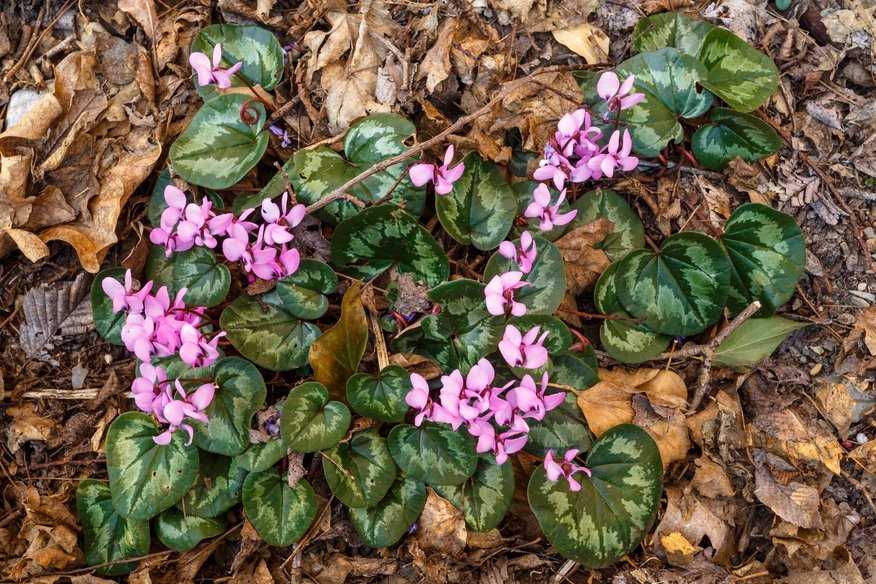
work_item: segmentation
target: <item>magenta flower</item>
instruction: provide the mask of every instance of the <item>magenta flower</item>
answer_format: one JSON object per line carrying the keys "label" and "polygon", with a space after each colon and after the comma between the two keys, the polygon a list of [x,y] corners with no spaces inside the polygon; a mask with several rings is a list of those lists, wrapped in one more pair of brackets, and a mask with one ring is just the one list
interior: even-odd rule
{"label": "magenta flower", "polygon": [[217,387],[214,383],[203,384],[190,394],[186,393],[179,380],[175,380],[175,385],[178,398],[174,398],[170,394],[170,389],[167,390],[168,398],[161,411],[156,417],[160,423],[170,425],[165,431],[152,439],[156,444],[165,445],[170,443],[173,432],[181,428],[188,433],[187,446],[191,444],[193,437],[193,427],[184,421],[188,419],[193,419],[204,423],[208,422],[208,417],[204,412],[212,401]]}
{"label": "magenta flower", "polygon": [[613,177],[615,168],[619,167],[626,172],[636,168],[639,161],[637,157],[630,155],[632,147],[632,139],[629,130],[625,129],[623,135],[623,143],[620,147],[620,131],[614,131],[604,152],[593,157],[589,160],[588,165],[593,173],[594,178],[599,179],[602,175]]}
{"label": "magenta flower", "polygon": [[[521,417],[515,416],[509,428],[495,436],[495,429],[493,432],[492,447],[488,450],[478,450],[478,452],[486,452],[491,450],[495,456],[497,465],[503,465],[507,460],[509,455],[517,453],[524,448],[528,440],[529,427]],[[479,437],[478,447],[485,448],[490,445],[489,437],[482,442]],[[485,437],[489,434],[485,432]]]}
{"label": "magenta flower", "polygon": [[569,449],[564,456],[562,462],[554,461],[554,450],[549,450],[546,455],[544,461],[544,466],[548,479],[552,481],[557,481],[561,475],[566,478],[571,491],[576,492],[581,490],[581,484],[574,477],[575,473],[581,472],[590,477],[592,472],[587,467],[578,465],[573,462],[575,458],[579,453],[579,449]]}
{"label": "magenta flower", "polygon": [[533,193],[533,199],[524,211],[524,216],[528,218],[536,218],[540,219],[539,227],[542,232],[550,231],[556,226],[561,226],[570,223],[577,216],[577,210],[573,210],[565,213],[560,213],[559,209],[565,199],[566,191],[562,190],[556,203],[551,206],[551,197],[548,188],[545,184],[540,184],[535,189]]}
{"label": "magenta flower", "polygon": [[521,234],[519,247],[516,247],[512,241],[503,241],[499,246],[498,250],[499,254],[508,259],[517,262],[521,272],[527,274],[531,271],[537,256],[537,250],[535,242],[529,231],[525,231]]}
{"label": "magenta flower", "polygon": [[444,158],[443,165],[439,167],[437,165],[429,163],[421,163],[413,165],[409,170],[409,176],[411,181],[415,186],[420,187],[424,186],[427,182],[433,182],[436,194],[445,195],[451,192],[454,183],[461,177],[464,172],[464,163],[462,162],[450,169],[450,165],[453,160],[454,153],[454,149],[453,145],[449,145],[445,153]]}
{"label": "magenta flower", "polygon": [[142,312],[144,299],[148,294],[152,287],[152,281],[148,282],[143,288],[136,292],[133,291],[132,271],[127,270],[124,277],[124,285],[113,278],[107,277],[101,283],[102,290],[110,299],[112,303],[112,309],[114,314],[122,310],[126,310],[139,313]]}
{"label": "magenta flower", "polygon": [[542,374],[541,386],[537,388],[535,382],[530,375],[525,375],[518,386],[508,392],[508,403],[525,418],[531,418],[541,421],[547,412],[559,407],[565,400],[565,393],[561,391],[550,395],[546,393],[549,379],[548,372]]}
{"label": "magenta flower", "polygon": [[184,323],[179,332],[179,338],[181,342],[179,349],[179,356],[183,362],[192,367],[203,367],[208,366],[217,360],[219,356],[218,345],[218,340],[227,334],[223,331],[215,335],[208,341],[197,328],[188,323]]}
{"label": "magenta flower", "polygon": [[306,213],[306,205],[298,204],[287,210],[289,194],[284,192],[282,196],[282,209],[268,198],[264,199],[261,206],[261,213],[263,220],[267,223],[264,235],[265,244],[271,245],[288,243],[293,239],[293,235],[289,230],[300,224]]}
{"label": "magenta flower", "polygon": [[602,74],[599,79],[597,85],[597,92],[600,97],[607,102],[608,110],[605,115],[606,120],[609,116],[609,112],[618,112],[632,107],[643,101],[645,97],[644,93],[631,93],[635,80],[635,75],[630,75],[621,83],[616,73],[608,71]]}
{"label": "magenta flower", "polygon": [[[447,423],[455,422],[457,419],[449,415],[443,407],[435,403],[431,398],[427,382],[420,374],[412,373],[410,377],[412,388],[405,396],[405,402],[417,411],[414,421],[414,425],[419,427],[424,420]],[[458,423],[454,428],[458,428]]]}
{"label": "magenta flower", "polygon": [[163,407],[160,397],[164,394],[164,386],[167,379],[167,375],[165,369],[161,367],[155,366],[147,362],[141,362],[139,368],[139,376],[134,379],[131,388],[136,406],[142,411],[151,414],[157,415]]}
{"label": "magenta flower", "polygon": [[153,244],[166,246],[165,254],[169,257],[176,249],[176,241],[174,237],[174,232],[178,223],[184,212],[186,205],[186,196],[184,192],[173,185],[168,184],[165,188],[164,193],[164,198],[167,205],[160,218],[159,227],[153,228],[150,233],[150,240]]}
{"label": "magenta flower", "polygon": [[506,314],[506,309],[514,316],[523,316],[526,312],[526,306],[515,300],[514,295],[516,290],[528,285],[527,282],[522,281],[523,273],[519,271],[510,271],[493,277],[484,289],[486,306],[489,313],[495,316],[500,316]]}
{"label": "magenta flower", "polygon": [[222,53],[221,44],[216,44],[213,49],[212,62],[206,54],[199,52],[192,52],[189,58],[189,62],[195,72],[196,72],[199,86],[204,86],[214,83],[221,89],[228,89],[231,85],[231,78],[243,65],[239,62],[226,69],[221,68]]}
{"label": "magenta flower", "polygon": [[540,326],[532,327],[524,336],[517,327],[509,324],[505,329],[503,337],[498,346],[499,350],[509,367],[521,367],[527,369],[537,369],[545,364],[548,359],[548,353],[543,344],[550,331],[546,331],[540,335]]}
{"label": "magenta flower", "polygon": [[127,349],[135,354],[137,358],[144,362],[150,362],[152,354],[156,351],[152,342],[155,331],[155,324],[152,318],[139,314],[129,313],[126,318],[126,321],[121,330],[121,338]]}

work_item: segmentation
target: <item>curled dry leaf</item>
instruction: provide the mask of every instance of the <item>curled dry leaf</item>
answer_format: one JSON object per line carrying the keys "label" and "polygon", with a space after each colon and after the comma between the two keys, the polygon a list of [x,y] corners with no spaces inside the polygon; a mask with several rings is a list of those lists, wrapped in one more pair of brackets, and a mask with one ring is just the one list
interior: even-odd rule
{"label": "curled dry leaf", "polygon": [[804,423],[796,412],[787,409],[762,414],[754,418],[749,428],[750,436],[753,445],[758,446],[793,461],[820,463],[833,474],[841,474],[840,463],[843,456],[843,451],[833,434],[818,423]]}
{"label": "curled dry leaf", "polygon": [[842,438],[848,435],[851,425],[857,422],[876,405],[876,399],[861,391],[864,386],[860,379],[850,377],[821,379],[816,392],[816,398],[818,402],[820,411],[835,427]]}
{"label": "curled dry leaf", "polygon": [[609,62],[609,52],[610,38],[600,28],[587,22],[583,22],[573,27],[551,31],[557,41],[585,59],[587,64],[597,64]]}
{"label": "curled dry leaf", "polygon": [[656,549],[666,554],[669,562],[674,565],[687,565],[693,561],[695,555],[703,549],[700,545],[712,547],[709,556],[717,563],[723,563],[728,560],[734,549],[735,540],[731,522],[735,509],[733,504],[702,499],[692,492],[686,492],[676,487],[666,488],[667,506],[660,523],[655,530]]}
{"label": "curled dry leaf", "polygon": [[446,500],[429,488],[425,506],[419,520],[418,541],[420,547],[424,550],[433,550],[451,556],[458,556],[463,550],[466,544],[467,532],[463,513]]}
{"label": "curled dry leaf", "polygon": [[784,475],[796,470],[783,459],[756,449],[754,457],[756,467],[754,495],[777,515],[786,521],[800,527],[807,528],[819,527],[821,523],[819,512],[820,495],[818,489],[793,478],[780,483],[774,476],[774,472]]}
{"label": "curled dry leaf", "polygon": [[577,295],[592,287],[605,269],[610,265],[611,261],[603,250],[596,248],[614,229],[613,223],[605,218],[601,218],[593,222],[575,228],[564,235],[555,242],[563,257],[568,292]]}
{"label": "curled dry leaf", "polygon": [[12,421],[6,429],[6,447],[13,453],[17,452],[23,443],[33,440],[44,441],[54,446],[58,439],[58,425],[53,419],[39,415],[33,403],[27,402],[20,405],[12,406],[6,409],[6,415],[11,417]]}

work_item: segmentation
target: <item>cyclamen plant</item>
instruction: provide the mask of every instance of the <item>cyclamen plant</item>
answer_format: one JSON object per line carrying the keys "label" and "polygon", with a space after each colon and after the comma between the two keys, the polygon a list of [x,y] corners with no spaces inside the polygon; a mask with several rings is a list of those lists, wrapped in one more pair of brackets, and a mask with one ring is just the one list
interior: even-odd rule
{"label": "cyclamen plant", "polygon": [[[560,553],[589,567],[608,566],[640,543],[660,507],[663,465],[657,445],[644,428],[624,423],[594,437],[575,400],[599,379],[592,342],[562,320],[561,302],[589,302],[567,285],[565,256],[555,241],[579,227],[601,220],[613,226],[604,241],[596,243],[612,261],[593,289],[593,305],[603,314],[599,342],[606,353],[623,364],[658,358],[675,336],[698,336],[728,313],[751,317],[715,350],[715,364],[745,367],[768,355],[797,324],[771,314],[792,296],[806,257],[801,234],[793,219],[762,205],[743,205],[733,213],[720,239],[688,231],[664,239],[658,253],[646,247],[643,224],[621,195],[605,189],[581,190],[638,169],[640,157],[657,157],[673,139],[681,149],[686,136],[681,125],[666,139],[664,109],[693,119],[721,98],[728,103],[691,137],[694,154],[719,166],[729,153],[751,160],[775,151],[759,120],[738,110],[751,111],[770,95],[772,65],[728,31],[707,25],[692,28],[682,15],[656,15],[642,20],[632,44],[643,53],[600,75],[579,72],[585,104],[561,116],[529,181],[510,184],[503,168],[470,151],[457,162],[449,144],[440,163],[404,160],[419,155],[414,124],[397,114],[373,114],[351,124],[339,153],[325,145],[296,151],[257,194],[226,191],[255,169],[271,142],[283,152],[294,143],[280,122],[268,125],[266,106],[249,87],[271,92],[283,78],[286,55],[272,33],[255,26],[215,25],[203,29],[191,44],[192,83],[206,102],[170,150],[171,168],[161,173],[148,209],[151,247],[143,285],[137,289],[131,271],[111,267],[97,276],[91,292],[96,328],[107,341],[127,348],[139,361],[131,390],[137,411],[124,413],[110,425],[106,442],[109,484],[83,480],[76,495],[88,562],[110,575],[132,570],[129,559],[149,552],[149,520],[162,544],[181,552],[224,530],[227,511],[239,504],[259,535],[271,545],[288,546],[301,539],[318,515],[312,475],[282,477],[279,466],[286,457],[319,459],[328,491],[344,505],[362,542],[375,548],[395,545],[425,508],[427,485],[462,511],[468,528],[483,532],[500,526],[511,505],[516,483],[514,458],[537,457],[528,484],[528,501],[548,540]],[[421,355],[441,371],[428,377],[388,363],[387,353]],[[330,225],[329,260],[308,256],[315,248],[301,229]],[[338,293],[340,276],[346,284],[337,321],[327,322],[329,297]],[[371,283],[369,308],[386,307],[377,325],[370,326],[362,295]],[[725,72],[748,66],[744,93],[728,82]],[[434,230],[420,224],[431,196],[434,191]],[[361,363],[372,338],[379,367]],[[261,370],[275,371],[269,392]],[[664,105],[669,90],[686,95]],[[458,267],[452,279],[448,242]]]}

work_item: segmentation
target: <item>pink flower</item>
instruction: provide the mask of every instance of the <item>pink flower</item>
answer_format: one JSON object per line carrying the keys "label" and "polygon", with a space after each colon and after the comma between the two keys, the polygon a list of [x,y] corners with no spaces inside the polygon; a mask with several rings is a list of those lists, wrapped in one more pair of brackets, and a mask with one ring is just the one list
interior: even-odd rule
{"label": "pink flower", "polygon": [[164,245],[166,249],[165,254],[169,257],[175,250],[176,246],[176,242],[174,238],[174,232],[179,221],[183,214],[186,204],[186,196],[184,192],[173,185],[170,184],[165,187],[164,194],[164,198],[167,205],[160,218],[159,227],[153,228],[150,233],[150,241],[157,245]]}
{"label": "pink flower", "polygon": [[179,338],[181,342],[179,349],[179,356],[183,362],[192,367],[201,367],[208,366],[217,360],[219,356],[218,345],[219,339],[227,334],[223,331],[217,334],[209,341],[201,334],[199,330],[190,324],[186,323],[181,328],[179,332]]}
{"label": "pink flower", "polygon": [[599,79],[597,85],[597,92],[600,97],[607,102],[608,110],[605,115],[605,119],[609,118],[609,112],[618,112],[632,107],[643,101],[645,97],[644,93],[631,93],[635,80],[635,75],[630,75],[621,83],[616,73],[609,71],[602,74]]}
{"label": "pink flower", "polygon": [[189,58],[190,64],[197,75],[199,86],[205,86],[215,82],[220,89],[228,89],[231,85],[231,76],[235,74],[242,66],[241,61],[226,69],[221,68],[222,53],[221,44],[216,44],[213,50],[212,63],[206,54],[199,52],[192,52]]}
{"label": "pink flower", "polygon": [[454,183],[461,177],[464,172],[464,163],[461,162],[452,168],[449,168],[454,155],[454,149],[453,145],[449,145],[445,153],[444,158],[443,165],[439,167],[437,165],[429,163],[421,163],[413,165],[409,170],[410,181],[417,187],[421,187],[429,182],[433,182],[436,194],[445,195],[451,192]]}
{"label": "pink flower", "polygon": [[548,353],[543,344],[549,332],[545,332],[539,336],[540,330],[538,326],[532,327],[524,336],[515,325],[507,325],[504,332],[503,338],[498,345],[499,350],[509,367],[522,367],[526,369],[537,369],[545,364],[548,359]]}
{"label": "pink flower", "polygon": [[121,338],[127,349],[135,354],[137,358],[144,362],[150,362],[152,354],[156,351],[152,341],[155,331],[155,324],[152,318],[141,314],[129,313],[126,318],[126,321],[121,330]]}
{"label": "pink flower", "polygon": [[571,491],[576,492],[581,490],[581,485],[573,476],[576,472],[581,472],[590,477],[592,472],[587,467],[574,464],[573,462],[580,451],[576,449],[570,449],[565,454],[562,462],[557,463],[554,459],[554,451],[550,449],[547,453],[544,460],[544,466],[548,479],[552,481],[557,481],[561,475],[566,478]]}
{"label": "pink flower", "polygon": [[509,455],[514,454],[523,449],[528,441],[528,436],[529,428],[525,421],[519,416],[515,416],[511,424],[510,428],[498,434],[493,451],[496,457],[496,464],[501,465],[507,461]]}
{"label": "pink flower", "polygon": [[160,423],[170,425],[165,431],[153,438],[154,442],[161,445],[170,443],[173,432],[180,428],[187,432],[188,436],[187,446],[191,444],[193,437],[193,427],[185,422],[186,419],[193,419],[204,423],[208,422],[208,417],[204,412],[212,401],[217,387],[214,383],[203,384],[190,394],[185,392],[179,380],[175,380],[175,385],[178,398],[174,398],[170,393],[170,389],[167,390],[169,399],[163,406],[162,410],[156,416]]}
{"label": "pink flower", "polygon": [[164,386],[167,379],[167,375],[165,369],[161,367],[155,366],[147,362],[141,362],[139,368],[140,375],[132,382],[131,388],[136,406],[142,411],[151,414],[157,414],[163,407],[160,397],[164,394]]}
{"label": "pink flower", "polygon": [[460,403],[463,398],[463,392],[465,388],[465,383],[459,370],[454,370],[451,374],[442,376],[441,379],[442,386],[439,393],[440,406],[436,407],[431,418],[433,421],[450,424],[455,431],[465,421],[460,413]]}
{"label": "pink flower", "polygon": [[619,167],[626,172],[636,168],[639,161],[637,157],[630,155],[632,147],[632,139],[629,130],[625,129],[623,135],[623,144],[619,150],[620,142],[620,131],[614,131],[604,152],[593,157],[589,160],[588,165],[593,173],[594,178],[599,179],[602,175],[613,177],[615,168]]}
{"label": "pink flower", "polygon": [[561,191],[559,198],[555,204],[551,206],[551,197],[548,188],[545,184],[541,184],[533,191],[533,199],[524,212],[524,216],[528,218],[536,218],[540,219],[539,227],[541,231],[550,231],[556,226],[561,226],[569,223],[577,216],[577,210],[573,210],[565,213],[560,213],[559,209],[565,199],[565,190]]}
{"label": "pink flower", "polygon": [[268,198],[264,199],[261,206],[261,213],[263,220],[267,223],[264,235],[264,241],[269,245],[288,243],[294,238],[289,230],[300,224],[306,213],[306,206],[302,204],[295,205],[287,211],[289,194],[284,192],[282,196],[282,209]]}
{"label": "pink flower", "polygon": [[533,238],[529,231],[524,231],[521,235],[519,247],[515,247],[514,243],[510,241],[503,241],[499,246],[498,250],[499,254],[508,259],[517,262],[521,272],[527,274],[531,271],[537,256],[537,249]]}
{"label": "pink flower", "polygon": [[516,290],[529,284],[522,281],[523,273],[519,271],[510,271],[493,277],[484,289],[486,306],[489,313],[495,316],[505,315],[507,307],[513,316],[523,316],[526,312],[526,306],[515,300],[514,295]]}
{"label": "pink flower", "polygon": [[300,253],[298,249],[293,248],[289,249],[284,245],[283,245],[278,256],[278,261],[280,268],[280,277],[287,277],[297,272],[300,264]]}
{"label": "pink flower", "polygon": [[509,391],[508,402],[525,418],[532,418],[538,420],[543,420],[546,413],[560,406],[565,400],[565,393],[561,391],[550,395],[546,393],[549,379],[548,372],[542,374],[541,387],[537,388],[532,377],[528,375],[524,376],[519,386]]}
{"label": "pink flower", "polygon": [[233,262],[242,261],[245,263],[253,261],[249,249],[249,232],[245,224],[241,222],[237,222],[229,225],[226,232],[227,236],[222,243],[222,252],[226,259]]}
{"label": "pink flower", "polygon": [[148,294],[152,287],[152,281],[148,282],[143,288],[136,292],[133,291],[132,271],[127,270],[124,277],[124,285],[111,277],[104,278],[101,284],[102,289],[112,302],[112,309],[114,314],[122,310],[138,313],[143,311],[143,305],[144,299]]}
{"label": "pink flower", "polygon": [[405,402],[417,411],[414,421],[414,425],[419,427],[424,420],[449,423],[452,418],[441,406],[434,403],[430,396],[428,385],[425,379],[420,374],[412,373],[410,377],[412,388],[405,396]]}

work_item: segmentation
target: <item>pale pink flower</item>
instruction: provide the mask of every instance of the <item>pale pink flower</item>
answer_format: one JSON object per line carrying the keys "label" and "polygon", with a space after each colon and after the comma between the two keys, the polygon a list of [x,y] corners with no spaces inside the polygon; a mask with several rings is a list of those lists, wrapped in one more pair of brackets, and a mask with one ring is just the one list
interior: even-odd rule
{"label": "pale pink flower", "polygon": [[496,457],[496,464],[501,465],[507,461],[509,455],[514,454],[522,450],[528,441],[528,436],[529,428],[525,421],[520,416],[515,416],[510,427],[497,435],[493,451]]}
{"label": "pale pink flower", "polygon": [[514,316],[523,316],[526,312],[526,305],[517,301],[514,296],[517,290],[529,284],[522,281],[523,273],[519,271],[511,271],[494,276],[486,286],[484,290],[486,306],[489,313],[495,316],[505,315],[507,310]]}
{"label": "pale pink flower", "polygon": [[560,406],[565,400],[565,393],[561,391],[551,394],[547,394],[549,374],[543,373],[540,387],[536,387],[535,380],[529,375],[525,375],[518,386],[508,391],[508,401],[523,417],[543,420],[546,413]]}
{"label": "pale pink flower", "polygon": [[632,148],[632,139],[629,130],[625,129],[623,135],[623,142],[620,146],[621,138],[620,130],[614,131],[604,152],[593,157],[589,160],[588,165],[596,179],[600,178],[604,175],[613,178],[614,170],[618,167],[625,171],[629,171],[635,169],[638,165],[638,158],[630,155]]}
{"label": "pale pink flower", "polygon": [[121,332],[121,338],[127,349],[135,354],[137,358],[144,362],[149,362],[155,350],[152,342],[155,331],[155,324],[152,318],[141,314],[129,313],[123,326]]}
{"label": "pale pink flower", "polygon": [[609,112],[618,112],[632,107],[643,101],[645,97],[644,93],[631,93],[635,80],[635,75],[630,75],[621,83],[616,73],[608,71],[602,74],[599,79],[597,85],[597,92],[600,97],[607,102],[608,110],[605,115],[606,120],[609,116]]}
{"label": "pale pink flower", "polygon": [[156,414],[160,411],[161,403],[160,397],[164,394],[164,386],[167,379],[165,368],[154,366],[146,361],[139,364],[139,376],[134,379],[131,388],[136,406],[142,411],[151,414]]}
{"label": "pale pink flower", "polygon": [[127,270],[124,277],[124,285],[113,278],[108,277],[103,279],[101,283],[101,287],[104,292],[110,299],[112,303],[112,309],[114,314],[122,310],[138,313],[143,311],[144,298],[148,295],[152,287],[151,281],[138,291],[134,292],[132,274],[130,270]]}
{"label": "pale pink flower", "polygon": [[531,327],[524,336],[516,326],[508,324],[505,329],[503,337],[498,346],[499,350],[509,367],[521,367],[527,369],[537,369],[545,364],[548,359],[548,352],[543,344],[550,331],[542,333],[539,326]]}
{"label": "pale pink flower", "polygon": [[429,182],[433,182],[436,194],[441,195],[445,195],[451,192],[454,183],[461,177],[464,172],[464,163],[462,162],[451,168],[450,165],[453,161],[454,151],[453,145],[449,145],[445,153],[443,163],[440,167],[434,164],[428,163],[421,163],[413,165],[409,170],[410,181],[417,187],[421,187]]}
{"label": "pale pink flower", "polygon": [[263,220],[267,223],[264,234],[264,240],[266,244],[271,245],[288,243],[294,238],[290,230],[300,224],[306,213],[306,205],[298,204],[287,210],[289,195],[284,191],[281,202],[282,208],[274,203],[268,198],[264,199],[261,206],[261,213]]}
{"label": "pale pink flower", "polygon": [[577,449],[570,449],[565,454],[561,462],[554,461],[554,450],[549,450],[546,455],[544,461],[544,466],[548,479],[552,481],[556,481],[562,476],[567,480],[570,490],[576,492],[581,490],[581,484],[574,478],[574,474],[581,472],[591,477],[591,470],[584,466],[578,465],[573,462],[580,451]]}
{"label": "pale pink flower", "polygon": [[533,199],[524,211],[524,216],[528,218],[536,218],[540,219],[539,227],[542,232],[551,231],[554,227],[565,225],[573,221],[577,214],[577,209],[564,213],[559,212],[560,207],[565,200],[566,192],[562,190],[556,203],[551,206],[551,196],[547,186],[541,183],[533,192]]}
{"label": "pale pink flower", "polygon": [[190,324],[186,323],[182,327],[179,332],[179,338],[181,342],[179,349],[179,355],[182,361],[192,367],[203,367],[208,366],[217,360],[219,356],[218,345],[218,340],[227,334],[223,331],[215,335],[208,341],[201,333],[198,329]]}
{"label": "pale pink flower", "polygon": [[150,241],[155,244],[165,246],[165,254],[169,257],[176,249],[176,242],[174,236],[174,232],[178,223],[184,212],[186,204],[186,196],[184,192],[172,184],[168,184],[164,190],[164,199],[167,206],[162,213],[160,219],[159,226],[150,230]]}
{"label": "pale pink flower", "polygon": [[188,434],[187,446],[191,444],[193,437],[193,427],[184,421],[188,419],[193,419],[204,423],[208,422],[208,417],[204,412],[213,400],[217,386],[211,382],[199,386],[193,393],[187,394],[178,379],[175,382],[177,397],[170,396],[170,389],[167,390],[169,399],[163,406],[162,410],[156,417],[160,423],[170,425],[165,431],[153,438],[154,442],[160,445],[170,444],[173,432],[181,428]]}
{"label": "pale pink flower", "polygon": [[457,422],[453,429],[457,428],[462,421],[451,415],[440,405],[436,404],[431,398],[427,382],[420,374],[412,373],[410,377],[412,388],[405,396],[405,402],[417,411],[414,421],[414,425],[419,427],[424,420],[437,422],[450,423]]}
{"label": "pale pink flower", "polygon": [[239,62],[226,69],[221,68],[222,53],[221,44],[216,44],[213,49],[212,62],[206,54],[199,52],[192,52],[189,58],[190,64],[197,75],[198,81],[198,85],[205,86],[214,83],[221,89],[228,89],[231,85],[231,77],[242,67],[242,63]]}
{"label": "pale pink flower", "polygon": [[517,262],[521,272],[527,274],[531,271],[537,256],[537,248],[534,240],[529,231],[525,231],[521,234],[519,246],[517,246],[511,241],[503,241],[499,246],[498,250],[499,254],[508,259]]}

